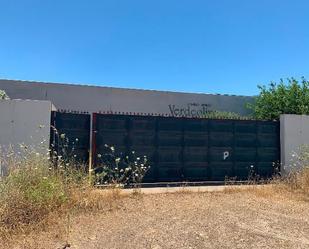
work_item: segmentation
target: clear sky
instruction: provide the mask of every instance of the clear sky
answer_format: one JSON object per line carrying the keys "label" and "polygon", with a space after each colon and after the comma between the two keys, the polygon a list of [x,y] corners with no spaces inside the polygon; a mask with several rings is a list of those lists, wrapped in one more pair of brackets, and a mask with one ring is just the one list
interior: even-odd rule
{"label": "clear sky", "polygon": [[298,78],[302,76],[309,78],[309,0],[303,0],[86,0],[0,0],[0,78],[31,80],[53,82],[80,83],[120,87],[196,92],[220,93],[250,95],[258,93],[256,85],[292,76]]}

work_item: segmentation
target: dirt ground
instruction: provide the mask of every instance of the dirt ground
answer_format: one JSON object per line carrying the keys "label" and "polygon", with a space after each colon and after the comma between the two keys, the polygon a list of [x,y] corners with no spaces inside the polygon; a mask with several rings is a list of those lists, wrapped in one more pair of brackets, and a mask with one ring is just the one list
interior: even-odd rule
{"label": "dirt ground", "polygon": [[[71,249],[114,249],[118,248],[141,249],[196,248],[200,249],[211,248],[269,248],[273,249],[294,248],[309,248],[309,202],[287,196],[271,195],[264,191],[231,191],[201,193],[181,191],[175,193],[147,194],[130,195],[121,199],[112,210],[103,212],[77,216],[71,219],[71,227],[68,239]],[[49,231],[29,236],[16,248],[64,248],[66,223],[63,223],[63,229],[57,229],[53,232]]]}

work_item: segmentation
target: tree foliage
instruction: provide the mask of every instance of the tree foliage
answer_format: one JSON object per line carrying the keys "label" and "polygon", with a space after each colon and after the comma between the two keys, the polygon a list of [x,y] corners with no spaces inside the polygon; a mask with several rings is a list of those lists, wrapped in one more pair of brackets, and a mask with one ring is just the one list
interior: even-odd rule
{"label": "tree foliage", "polygon": [[286,83],[282,78],[278,84],[272,82],[267,86],[263,85],[258,87],[260,91],[259,95],[255,98],[255,102],[253,104],[249,104],[248,107],[253,110],[254,117],[258,119],[271,120],[276,120],[280,118],[280,114],[309,114],[309,81],[303,78],[299,81],[293,78],[289,78]]}

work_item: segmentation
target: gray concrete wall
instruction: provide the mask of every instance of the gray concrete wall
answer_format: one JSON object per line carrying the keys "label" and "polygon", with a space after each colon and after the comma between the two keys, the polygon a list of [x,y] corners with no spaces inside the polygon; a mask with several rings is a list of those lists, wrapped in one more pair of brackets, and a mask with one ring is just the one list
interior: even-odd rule
{"label": "gray concrete wall", "polygon": [[165,115],[172,116],[188,116],[186,117],[198,116],[203,112],[209,110],[226,111],[235,112],[244,115],[249,113],[249,110],[245,107],[246,103],[254,101],[252,97],[242,96],[186,93],[145,90],[123,89],[119,88],[103,87],[87,86],[64,84],[33,82],[6,80],[0,80],[0,89],[5,90],[11,99],[23,99],[50,100],[58,110],[73,111],[93,113],[94,112],[101,113],[111,112],[119,114]]}
{"label": "gray concrete wall", "polygon": [[49,147],[50,129],[51,110],[52,106],[51,102],[47,101],[17,100],[0,100],[0,145],[1,151],[0,160],[0,171],[3,171],[3,166],[5,163],[3,159],[8,150],[12,150],[16,153],[14,154],[26,152],[20,148],[20,144],[24,144],[28,146],[29,149],[42,153],[46,153]]}
{"label": "gray concrete wall", "polygon": [[309,116],[305,115],[296,115],[286,114],[280,116],[280,128],[281,150],[281,161],[284,173],[288,173],[294,170],[298,170],[301,165],[297,162],[297,158],[299,155],[303,146],[309,145]]}

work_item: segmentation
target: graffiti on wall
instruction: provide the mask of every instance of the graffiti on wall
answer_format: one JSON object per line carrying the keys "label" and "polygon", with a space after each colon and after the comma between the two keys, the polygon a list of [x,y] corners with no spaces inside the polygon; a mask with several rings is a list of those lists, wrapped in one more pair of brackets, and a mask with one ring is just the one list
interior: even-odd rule
{"label": "graffiti on wall", "polygon": [[172,116],[177,117],[195,117],[200,118],[206,116],[206,114],[210,112],[210,107],[212,107],[208,104],[190,103],[188,103],[187,106],[183,107],[184,106],[180,107],[175,105],[170,104],[169,107],[170,112]]}

